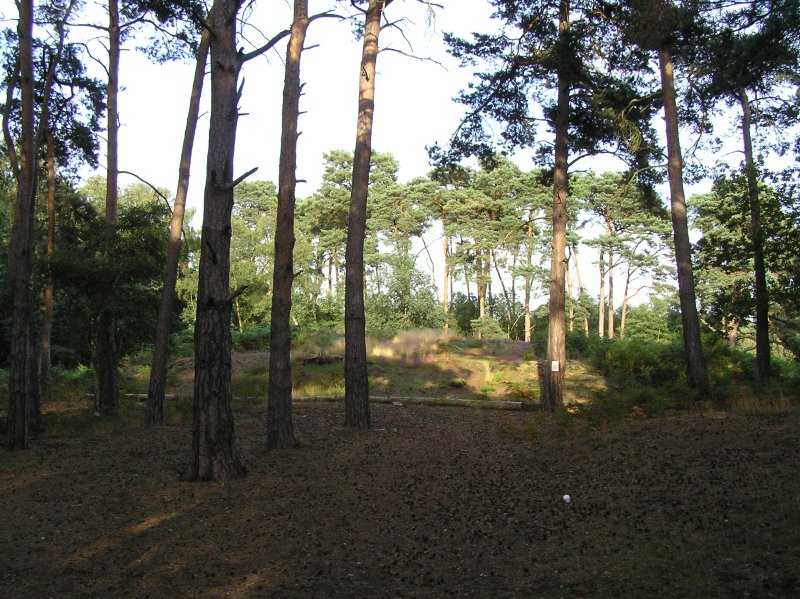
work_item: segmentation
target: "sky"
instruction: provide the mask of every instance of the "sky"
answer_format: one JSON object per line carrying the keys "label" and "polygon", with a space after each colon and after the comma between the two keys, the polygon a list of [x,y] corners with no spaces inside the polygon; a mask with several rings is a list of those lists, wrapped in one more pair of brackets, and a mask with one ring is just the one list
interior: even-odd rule
{"label": "sky", "polygon": [[[452,100],[468,84],[474,72],[448,55],[442,33],[447,32],[466,37],[473,31],[488,32],[500,26],[490,18],[491,8],[486,0],[438,0],[447,7],[432,10],[418,0],[396,0],[386,9],[386,18],[401,25],[403,34],[393,27],[382,31],[376,83],[376,102],[373,141],[374,150],[393,153],[400,163],[400,181],[407,181],[430,171],[426,146],[438,142],[445,144],[462,119],[465,108]],[[136,49],[136,40],[131,41],[121,57],[120,76],[122,87],[120,94],[119,166],[147,182],[174,192],[194,66],[192,62],[174,62],[157,65]],[[352,23],[320,18],[310,26],[300,69],[304,88],[298,152],[298,198],[310,196],[319,185],[323,171],[323,153],[336,149],[353,150],[355,139],[361,44],[352,34]],[[268,54],[244,64],[240,80],[243,84],[235,159],[234,177],[258,167],[249,180],[277,180],[282,96],[286,41],[281,41]],[[257,47],[291,24],[290,0],[258,0],[248,12],[243,30],[245,51]],[[207,77],[195,144],[187,208],[195,212],[195,226],[200,226],[207,148],[210,81]],[[310,13],[322,12],[333,4],[331,0],[310,0]],[[597,259],[587,250],[581,258],[583,272],[590,273]],[[589,164],[596,171],[621,170],[617,162]],[[524,152],[513,158],[525,171],[535,166]],[[97,21],[105,20],[102,3],[95,6]],[[120,185],[138,182],[135,177],[120,175]],[[104,174],[101,157],[101,168],[94,173],[86,171],[81,175]],[[387,49],[401,51],[426,60],[419,60]],[[590,282],[588,291],[596,293],[596,285]],[[11,15],[13,6],[1,11]]]}
{"label": "sky", "polygon": [[[393,153],[400,163],[400,180],[405,181],[430,171],[425,146],[437,141],[446,142],[458,125],[464,110],[451,100],[468,82],[472,70],[460,68],[455,60],[447,55],[442,37],[444,31],[462,34],[488,29],[490,10],[486,0],[458,0],[457,9],[437,9],[430,20],[425,7],[413,0],[398,0],[386,9],[388,20],[408,19],[403,23],[411,48],[395,30],[383,31],[381,46],[436,59],[441,65],[384,50],[378,58],[373,149]],[[298,197],[310,196],[318,187],[323,169],[323,153],[335,149],[354,149],[361,44],[353,39],[350,23],[323,18],[311,24],[301,65],[301,76],[305,85],[301,108],[298,166]],[[176,185],[178,162],[194,65],[186,63],[151,64],[141,52],[126,51],[121,60],[120,129],[120,167],[152,183],[173,190]],[[246,63],[241,74],[244,84],[235,158],[236,176],[258,166],[258,171],[249,178],[277,181],[285,42],[281,42],[267,56]],[[255,45],[264,36],[270,37],[288,26],[292,15],[286,0],[262,1],[244,31]],[[199,121],[188,201],[191,207],[201,207],[208,126],[207,112]],[[311,13],[330,3],[311,0]],[[209,79],[204,90],[204,106],[208,107]]]}

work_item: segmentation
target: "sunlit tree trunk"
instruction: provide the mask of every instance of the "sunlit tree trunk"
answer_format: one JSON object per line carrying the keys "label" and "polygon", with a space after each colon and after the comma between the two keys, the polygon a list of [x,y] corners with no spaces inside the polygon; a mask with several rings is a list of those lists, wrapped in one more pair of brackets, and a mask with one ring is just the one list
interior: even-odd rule
{"label": "sunlit tree trunk", "polygon": [[769,300],[766,279],[766,270],[763,245],[763,234],[761,225],[760,204],[756,167],[754,161],[751,134],[752,119],[750,105],[746,91],[743,88],[740,92],[740,102],[743,116],[742,127],[745,158],[745,168],[748,185],[748,191],[750,214],[750,229],[753,247],[755,291],[756,359],[758,380],[768,380],[770,376],[771,365],[768,316]]}
{"label": "sunlit tree trunk", "polygon": [[233,170],[239,96],[237,85],[241,63],[236,44],[237,15],[241,0],[216,0],[207,18],[212,37],[210,45],[211,79],[211,104],[206,183],[205,187],[195,334],[195,370],[192,439],[192,460],[184,475],[185,479],[195,481],[217,480],[241,477],[246,472],[236,447],[232,407],[231,370],[231,333],[230,329],[231,307],[236,294],[231,292],[229,286],[230,264],[231,218],[234,188]]}
{"label": "sunlit tree trunk", "polygon": [[450,244],[450,237],[444,232],[443,237],[444,263],[443,266],[443,289],[442,293],[443,297],[443,309],[445,317],[445,322],[444,327],[446,331],[449,327],[448,319],[450,303],[450,267],[449,262],[450,258],[449,254]]}
{"label": "sunlit tree trunk", "polygon": [[690,385],[703,397],[709,395],[708,378],[701,340],[691,259],[691,248],[688,230],[688,222],[683,184],[682,161],[679,138],[679,130],[674,81],[674,69],[670,53],[662,48],[659,52],[659,59],[663,96],[668,154],[668,166],[671,200],[671,209],[681,311],[687,374]]}
{"label": "sunlit tree trunk", "polygon": [[[574,256],[574,260],[576,275],[578,286],[578,290],[579,298],[584,292],[584,287],[582,282],[582,278],[579,263],[579,259],[577,250],[577,246],[573,244],[572,247],[572,255]],[[589,326],[589,321],[588,316],[584,315],[584,332],[586,337],[588,337],[590,333]]]}
{"label": "sunlit tree trunk", "polygon": [[366,233],[366,215],[372,147],[372,138],[376,67],[381,17],[384,9],[392,0],[370,0],[366,13],[362,57],[359,80],[359,106],[356,144],[354,158],[345,265],[346,269],[345,290],[345,426],[362,429],[371,427],[369,403],[369,390],[365,330],[364,291],[364,245]]}
{"label": "sunlit tree trunk", "polygon": [[605,310],[606,288],[606,272],[605,249],[601,244],[600,248],[599,271],[599,297],[598,320],[598,334],[600,338],[603,338],[605,334]]}
{"label": "sunlit tree trunk", "polygon": [[277,217],[275,237],[275,262],[273,276],[267,418],[267,445],[269,449],[297,447],[298,443],[294,435],[292,416],[292,376],[290,355],[291,345],[291,335],[290,324],[292,283],[294,278],[293,250],[295,241],[294,227],[299,107],[301,93],[300,62],[308,24],[308,0],[295,0],[293,21],[287,51],[283,97],[281,149],[280,154]]}
{"label": "sunlit tree trunk", "polygon": [[158,426],[165,424],[165,404],[168,346],[179,263],[183,223],[188,190],[193,147],[197,124],[210,40],[210,31],[204,26],[201,36],[196,62],[178,173],[178,183],[171,220],[163,286],[159,305],[145,419],[146,426]]}
{"label": "sunlit tree trunk", "polygon": [[623,297],[621,310],[620,329],[619,327],[620,338],[624,339],[628,308],[630,283],[631,279],[631,267],[629,266],[627,270],[623,293]]}
{"label": "sunlit tree trunk", "polygon": [[566,271],[567,296],[569,299],[569,309],[568,324],[570,333],[574,331],[574,293],[570,261],[567,261]]}

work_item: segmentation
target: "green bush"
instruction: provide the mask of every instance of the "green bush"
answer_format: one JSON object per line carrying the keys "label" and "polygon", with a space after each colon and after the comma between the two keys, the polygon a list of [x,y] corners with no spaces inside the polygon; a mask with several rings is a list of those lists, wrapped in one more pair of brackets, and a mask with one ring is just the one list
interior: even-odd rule
{"label": "green bush", "polygon": [[265,326],[257,328],[243,331],[232,331],[232,342],[234,351],[244,351],[253,350],[268,351],[270,344],[270,331],[269,326]]}
{"label": "green bush", "polygon": [[596,345],[591,352],[591,361],[604,375],[634,380],[649,385],[660,386],[684,380],[684,362],[682,345],[676,344],[668,344],[650,343],[638,340],[596,340]]}

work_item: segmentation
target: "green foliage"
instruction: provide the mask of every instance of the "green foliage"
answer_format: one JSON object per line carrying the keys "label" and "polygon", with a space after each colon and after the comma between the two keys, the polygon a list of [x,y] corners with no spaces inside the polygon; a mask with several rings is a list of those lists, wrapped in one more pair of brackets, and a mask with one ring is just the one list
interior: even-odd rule
{"label": "green foliage", "polygon": [[234,351],[251,351],[255,350],[264,351],[268,351],[270,344],[270,330],[269,325],[260,327],[247,329],[243,331],[232,330],[231,334],[232,338],[232,343]]}
{"label": "green foliage", "polygon": [[642,384],[659,386],[665,384],[673,384],[684,380],[684,365],[682,343],[663,344],[637,340],[599,340],[592,354],[592,364],[605,375],[625,380],[634,380]]}
{"label": "green foliage", "polygon": [[504,330],[499,322],[492,318],[487,317],[482,319],[475,319],[471,321],[471,326],[472,334],[483,339],[508,339],[508,332]]}
{"label": "green foliage", "polygon": [[449,315],[457,327],[459,334],[465,337],[471,337],[473,332],[472,325],[472,321],[477,319],[479,312],[476,298],[468,297],[464,293],[457,292],[452,297]]}

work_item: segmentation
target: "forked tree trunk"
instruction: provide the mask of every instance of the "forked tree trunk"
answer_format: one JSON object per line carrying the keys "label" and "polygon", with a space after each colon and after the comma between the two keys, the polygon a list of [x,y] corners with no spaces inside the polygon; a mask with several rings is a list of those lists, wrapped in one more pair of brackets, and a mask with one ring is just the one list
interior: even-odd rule
{"label": "forked tree trunk", "polygon": [[747,178],[750,215],[750,230],[753,250],[755,289],[755,307],[757,380],[764,381],[770,378],[771,363],[769,338],[769,325],[768,318],[769,300],[766,279],[766,270],[763,243],[763,234],[761,225],[760,204],[756,167],[754,161],[751,134],[752,119],[750,105],[746,90],[742,89],[740,93],[740,100],[743,116],[742,125],[745,159],[745,169]]}
{"label": "forked tree trunk", "polygon": [[679,297],[680,301],[687,374],[689,383],[702,398],[709,395],[708,379],[701,339],[691,258],[691,249],[682,174],[682,160],[679,139],[679,130],[674,83],[673,65],[670,53],[662,48],[659,52],[659,61],[663,95],[668,153],[668,169],[671,199],[671,211],[678,277]]}
{"label": "forked tree trunk", "polygon": [[207,21],[211,32],[210,54],[211,64],[211,108],[198,289],[197,314],[195,328],[195,372],[193,414],[192,460],[184,475],[185,480],[200,481],[236,478],[245,475],[245,469],[236,447],[232,407],[231,370],[231,336],[230,323],[232,302],[235,298],[229,288],[231,225],[234,186],[233,170],[239,94],[237,84],[241,64],[236,45],[236,17],[241,0],[215,0]]}
{"label": "forked tree trunk", "polygon": [[[569,87],[565,65],[558,65],[557,70],[557,83],[558,89],[555,122],[555,134],[553,206],[553,238],[551,256],[548,337],[546,363],[539,373],[543,375],[542,396],[542,407],[546,412],[553,413],[558,407],[563,406],[564,384],[566,364],[565,299],[565,273],[568,185],[568,136],[569,114]],[[559,11],[559,44],[563,46],[568,43],[569,21],[569,0],[561,0]]]}
{"label": "forked tree trunk", "polygon": [[291,344],[290,319],[292,300],[291,294],[294,275],[293,250],[295,241],[294,227],[299,107],[301,93],[300,64],[308,23],[308,0],[295,0],[293,21],[287,51],[283,96],[281,150],[280,154],[277,217],[275,237],[275,248],[271,321],[267,421],[267,447],[271,449],[296,447],[298,443],[294,435],[292,416],[292,377],[290,356]]}
{"label": "forked tree trunk", "polygon": [[381,17],[384,9],[392,0],[370,0],[366,13],[362,57],[359,80],[359,105],[356,143],[355,147],[345,263],[346,270],[345,291],[345,426],[362,429],[370,428],[369,388],[365,331],[364,290],[364,246],[366,231],[366,216],[372,146],[371,145],[374,109],[375,80]]}
{"label": "forked tree trunk", "polygon": [[[119,0],[108,0],[109,22],[108,26],[109,56],[107,90],[107,169],[105,222],[110,225],[117,221],[118,209],[118,104],[120,45]],[[104,309],[99,316],[96,346],[96,365],[98,405],[104,409],[117,409],[119,402],[119,387],[118,352],[115,319],[109,310]],[[108,234],[112,234],[109,226]]]}
{"label": "forked tree trunk", "polygon": [[184,135],[178,174],[178,184],[171,219],[163,285],[159,305],[145,419],[146,426],[159,426],[165,424],[165,403],[168,348],[180,256],[181,240],[186,201],[188,190],[193,147],[199,114],[199,108],[205,74],[210,41],[210,30],[205,26],[201,34]]}
{"label": "forked tree trunk", "polygon": [[40,350],[39,385],[40,393],[47,402],[52,399],[51,346],[52,317],[54,304],[54,285],[51,262],[53,257],[55,244],[55,198],[56,192],[54,136],[49,130],[46,134],[47,152],[47,161],[46,168],[48,185],[47,198],[47,261],[43,296]]}
{"label": "forked tree trunk", "polygon": [[[17,190],[9,254],[9,280],[13,298],[11,338],[9,364],[7,427],[6,445],[9,450],[22,450],[28,448],[28,414],[31,398],[31,383],[28,370],[28,356],[30,325],[32,318],[31,280],[33,245],[33,217],[35,210],[36,172],[36,150],[34,124],[34,103],[32,33],[34,12],[32,0],[20,0],[17,5],[19,12],[18,28],[19,72],[21,99],[21,127],[19,149],[19,156],[12,160],[17,182]],[[9,153],[14,153],[13,148],[6,148]]]}

